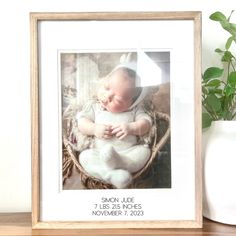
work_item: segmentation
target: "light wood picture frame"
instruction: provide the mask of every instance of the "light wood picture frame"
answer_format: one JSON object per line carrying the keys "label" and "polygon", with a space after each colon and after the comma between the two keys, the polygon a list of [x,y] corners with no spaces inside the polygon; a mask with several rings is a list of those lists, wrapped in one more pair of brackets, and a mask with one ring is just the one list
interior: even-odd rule
{"label": "light wood picture frame", "polygon": [[[201,12],[107,12],[79,13],[30,13],[31,47],[31,109],[32,165],[32,227],[39,229],[61,228],[65,229],[148,228],[202,228],[202,199],[201,152]],[[141,51],[148,55],[157,55],[161,52],[166,52],[170,56],[169,67],[170,87],[169,94],[170,106],[168,138],[171,145],[170,182],[168,187],[157,187],[114,189],[63,189],[63,179],[62,160],[65,154],[63,136],[63,74],[65,69],[63,55],[79,57],[83,53],[94,57],[108,53],[112,55],[119,53],[137,53]],[[88,70],[91,65],[90,60],[84,68]],[[72,166],[76,166],[76,160]],[[78,66],[77,60],[74,65]]]}

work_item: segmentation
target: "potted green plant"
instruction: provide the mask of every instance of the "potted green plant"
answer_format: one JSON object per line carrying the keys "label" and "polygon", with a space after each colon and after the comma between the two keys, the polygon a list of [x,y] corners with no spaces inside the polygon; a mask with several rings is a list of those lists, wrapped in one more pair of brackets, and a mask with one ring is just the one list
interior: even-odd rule
{"label": "potted green plant", "polygon": [[236,24],[231,22],[232,11],[229,17],[220,12],[213,13],[210,17],[211,20],[219,22],[222,29],[228,32],[228,36],[225,42],[224,48],[214,49],[222,63],[222,67],[211,67],[206,69],[202,76],[202,103],[203,107],[202,122],[204,130],[203,135],[203,173],[204,177],[203,206],[203,215],[209,218],[223,223],[236,224],[236,173],[235,169],[236,163],[236,121],[232,121],[236,119],[236,55],[235,51],[236,41]]}
{"label": "potted green plant", "polygon": [[232,52],[230,49],[234,41],[236,45],[236,24],[230,22],[230,21],[233,10],[227,19],[224,14],[220,12],[216,12],[211,15],[209,19],[219,22],[223,29],[229,32],[229,37],[226,42],[224,49],[216,48],[215,52],[219,54],[224,65],[224,68],[214,67],[207,68],[202,77],[202,103],[205,110],[203,113],[203,128],[209,127],[212,121],[217,120],[233,120],[236,115],[235,107],[236,109],[236,63],[235,52]]}

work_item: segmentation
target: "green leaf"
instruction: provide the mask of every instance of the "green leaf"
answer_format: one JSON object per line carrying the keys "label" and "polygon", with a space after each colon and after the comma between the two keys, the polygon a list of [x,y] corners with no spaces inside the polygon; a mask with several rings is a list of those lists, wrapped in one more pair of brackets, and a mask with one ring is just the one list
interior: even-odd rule
{"label": "green leaf", "polygon": [[234,57],[230,51],[225,51],[224,55],[223,55],[221,60],[224,62],[231,62],[232,58],[234,58]]}
{"label": "green leaf", "polygon": [[230,23],[227,21],[220,21],[220,23],[223,29],[224,29],[228,32],[233,36],[235,37],[236,31],[236,24]]}
{"label": "green leaf", "polygon": [[214,87],[209,87],[208,90],[208,94],[215,94],[222,95],[222,90]]}
{"label": "green leaf", "polygon": [[202,93],[204,94],[208,94],[208,90],[203,86],[202,87]]}
{"label": "green leaf", "polygon": [[227,41],[225,47],[227,51],[231,46],[232,42],[233,42],[234,38],[232,35],[231,37],[229,37]]}
{"label": "green leaf", "polygon": [[224,14],[220,12],[216,12],[210,15],[210,19],[216,21],[226,21],[227,20]]}
{"label": "green leaf", "polygon": [[235,10],[232,10],[229,17],[228,17],[227,21],[230,21],[230,19],[234,11]]}
{"label": "green leaf", "polygon": [[215,52],[219,53],[223,53],[224,51],[219,48],[218,48],[214,50],[216,51]]}
{"label": "green leaf", "polygon": [[212,79],[214,80],[210,80],[206,85],[206,86],[215,87],[219,87],[221,85],[221,81],[218,79]]}
{"label": "green leaf", "polygon": [[222,114],[223,121],[224,120],[229,120],[229,118],[227,117],[232,116],[230,114],[232,113],[227,110],[229,109],[225,110],[224,110]]}
{"label": "green leaf", "polygon": [[214,92],[215,94],[222,95],[222,89],[215,89]]}
{"label": "green leaf", "polygon": [[208,80],[213,78],[217,78],[222,76],[224,69],[223,69],[216,67],[212,67],[208,68],[204,73],[203,76],[203,80]]}
{"label": "green leaf", "polygon": [[221,111],[221,103],[219,99],[217,98],[215,94],[209,94],[206,99],[207,100],[205,100],[207,104],[211,109],[212,110],[216,112]]}
{"label": "green leaf", "polygon": [[236,83],[236,72],[234,71],[232,72],[231,72],[228,78],[228,81],[231,86],[235,87]]}
{"label": "green leaf", "polygon": [[207,113],[202,113],[202,128],[206,128],[210,126],[212,121],[212,120],[211,116]]}
{"label": "green leaf", "polygon": [[223,28],[224,29],[229,32],[231,31],[230,23],[227,21],[220,21],[220,23]]}
{"label": "green leaf", "polygon": [[234,88],[229,85],[227,85],[224,91],[226,96],[229,96],[235,93],[235,88]]}
{"label": "green leaf", "polygon": [[230,28],[233,36],[234,35],[235,37],[236,31],[236,24],[232,23],[230,23]]}

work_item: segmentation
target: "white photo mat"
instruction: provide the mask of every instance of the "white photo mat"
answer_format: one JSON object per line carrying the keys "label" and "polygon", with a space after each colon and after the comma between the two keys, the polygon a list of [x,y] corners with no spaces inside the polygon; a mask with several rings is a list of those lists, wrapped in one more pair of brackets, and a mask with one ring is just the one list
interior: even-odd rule
{"label": "white photo mat", "polygon": [[[153,19],[149,19],[149,15],[143,14],[148,20],[135,18],[142,13],[134,13],[134,19],[126,19],[128,14],[124,16],[124,20],[112,20],[112,13],[105,15],[111,18],[104,21],[93,19],[81,20],[81,15],[65,13],[60,20],[60,14],[42,14],[33,13],[31,18],[33,26],[37,28],[37,40],[34,39],[32,49],[38,48],[38,61],[33,60],[32,64],[37,63],[37,72],[32,72],[33,80],[38,80],[36,85],[32,83],[33,105],[35,100],[35,87],[38,87],[38,110],[33,109],[33,122],[37,115],[40,125],[37,132],[33,129],[33,178],[33,227],[40,228],[60,227],[65,228],[109,228],[132,227],[136,228],[161,227],[201,227],[201,200],[200,155],[200,97],[200,78],[196,77],[200,75],[200,36],[196,34],[196,24],[200,25],[200,12],[190,13],[169,13],[169,19],[152,12]],[[141,49],[170,50],[171,119],[171,188],[165,189],[79,190],[62,190],[61,171],[62,147],[61,132],[61,92],[60,69],[58,59],[58,51],[63,50],[75,52],[80,50],[97,51],[127,51]],[[131,209],[127,209],[128,214],[119,214],[123,199],[132,203]],[[112,208],[120,208],[115,212],[111,213]],[[110,213],[106,214],[106,207]],[[137,209],[139,213],[132,212]],[[34,52],[32,57],[36,56]]]}

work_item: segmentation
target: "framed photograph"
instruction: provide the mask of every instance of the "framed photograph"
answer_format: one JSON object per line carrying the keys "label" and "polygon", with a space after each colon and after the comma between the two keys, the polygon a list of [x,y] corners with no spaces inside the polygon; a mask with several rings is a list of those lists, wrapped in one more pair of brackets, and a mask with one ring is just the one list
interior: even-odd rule
{"label": "framed photograph", "polygon": [[201,154],[201,12],[103,12],[97,13],[31,13],[31,93],[32,125],[32,228],[49,228],[93,229],[122,228],[202,228]]}

